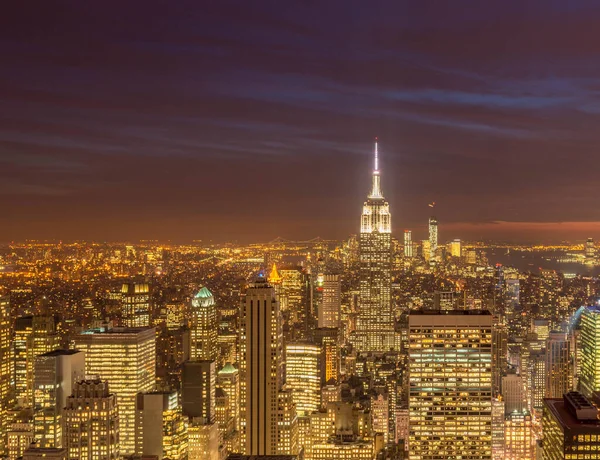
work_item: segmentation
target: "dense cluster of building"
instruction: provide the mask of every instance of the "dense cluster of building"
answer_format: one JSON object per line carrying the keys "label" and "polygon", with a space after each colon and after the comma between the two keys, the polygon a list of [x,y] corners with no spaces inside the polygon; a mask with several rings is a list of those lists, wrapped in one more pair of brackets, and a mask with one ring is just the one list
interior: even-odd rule
{"label": "dense cluster of building", "polygon": [[[360,234],[342,242],[319,240],[296,242],[282,240],[247,246],[196,243],[185,246],[142,242],[138,245],[25,242],[0,248],[0,454],[9,459],[131,459],[212,460],[260,458],[322,460],[424,459],[600,459],[600,307],[594,305],[600,293],[600,281],[592,276],[566,277],[553,269],[532,273],[489,263],[482,246],[454,240],[440,244],[436,217],[429,218],[427,239],[415,242],[409,229],[400,241],[392,236],[390,205],[383,196],[376,156],[372,186],[361,215]],[[593,242],[589,239],[580,250],[588,266],[598,261]]]}

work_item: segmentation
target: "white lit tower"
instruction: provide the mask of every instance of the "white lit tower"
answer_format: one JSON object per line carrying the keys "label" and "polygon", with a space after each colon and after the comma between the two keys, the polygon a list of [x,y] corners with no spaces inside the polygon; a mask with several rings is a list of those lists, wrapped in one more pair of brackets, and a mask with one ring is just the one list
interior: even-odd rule
{"label": "white lit tower", "polygon": [[[429,241],[430,261],[436,261],[436,253],[438,246],[438,222],[436,216],[431,216],[429,219]],[[436,202],[429,204],[429,207],[434,208]]]}
{"label": "white lit tower", "polygon": [[374,169],[372,177],[372,189],[364,204],[361,219],[360,248],[360,310],[357,322],[356,336],[354,342],[359,351],[388,351],[394,344],[394,321],[391,305],[391,267],[392,263],[391,244],[391,216],[388,203],[382,194],[380,184],[380,175],[378,160],[377,142],[375,142],[374,156],[375,160]]}

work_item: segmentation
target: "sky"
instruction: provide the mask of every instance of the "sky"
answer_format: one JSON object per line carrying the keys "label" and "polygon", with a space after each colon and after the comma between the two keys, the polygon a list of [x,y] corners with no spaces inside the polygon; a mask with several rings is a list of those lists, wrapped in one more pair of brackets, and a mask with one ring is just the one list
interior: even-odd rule
{"label": "sky", "polygon": [[416,238],[424,238],[431,202],[435,202],[441,242],[455,238],[545,242],[600,237],[600,2],[579,0],[431,1],[187,1],[32,1],[6,4],[0,19],[0,242],[39,239],[117,241],[151,239],[176,241],[268,241],[278,236],[290,239],[343,238],[358,231],[362,204],[369,190],[374,137],[378,136],[383,191],[391,206],[393,232],[399,237],[405,228],[412,229]]}

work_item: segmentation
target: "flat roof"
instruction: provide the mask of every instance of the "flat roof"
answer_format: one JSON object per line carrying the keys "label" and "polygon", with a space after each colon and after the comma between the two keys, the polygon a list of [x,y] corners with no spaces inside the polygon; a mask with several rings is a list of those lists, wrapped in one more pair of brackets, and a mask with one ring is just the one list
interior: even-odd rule
{"label": "flat roof", "polygon": [[545,398],[544,403],[561,426],[564,431],[568,431],[575,434],[600,434],[600,420],[578,420],[568,409],[565,405],[563,398]]}
{"label": "flat roof", "polygon": [[49,357],[75,355],[73,354],[81,353],[81,351],[76,349],[57,349],[52,351],[39,355],[40,356]]}

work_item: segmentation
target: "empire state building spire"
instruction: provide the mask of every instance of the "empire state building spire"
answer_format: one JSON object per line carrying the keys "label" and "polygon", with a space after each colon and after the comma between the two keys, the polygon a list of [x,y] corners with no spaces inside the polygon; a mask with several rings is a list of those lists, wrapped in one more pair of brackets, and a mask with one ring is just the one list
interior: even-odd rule
{"label": "empire state building spire", "polygon": [[374,153],[374,166],[372,184],[372,189],[370,195],[369,193],[369,198],[383,198],[382,191],[381,193],[380,178],[379,166],[378,157],[378,146],[377,137],[375,138]]}

